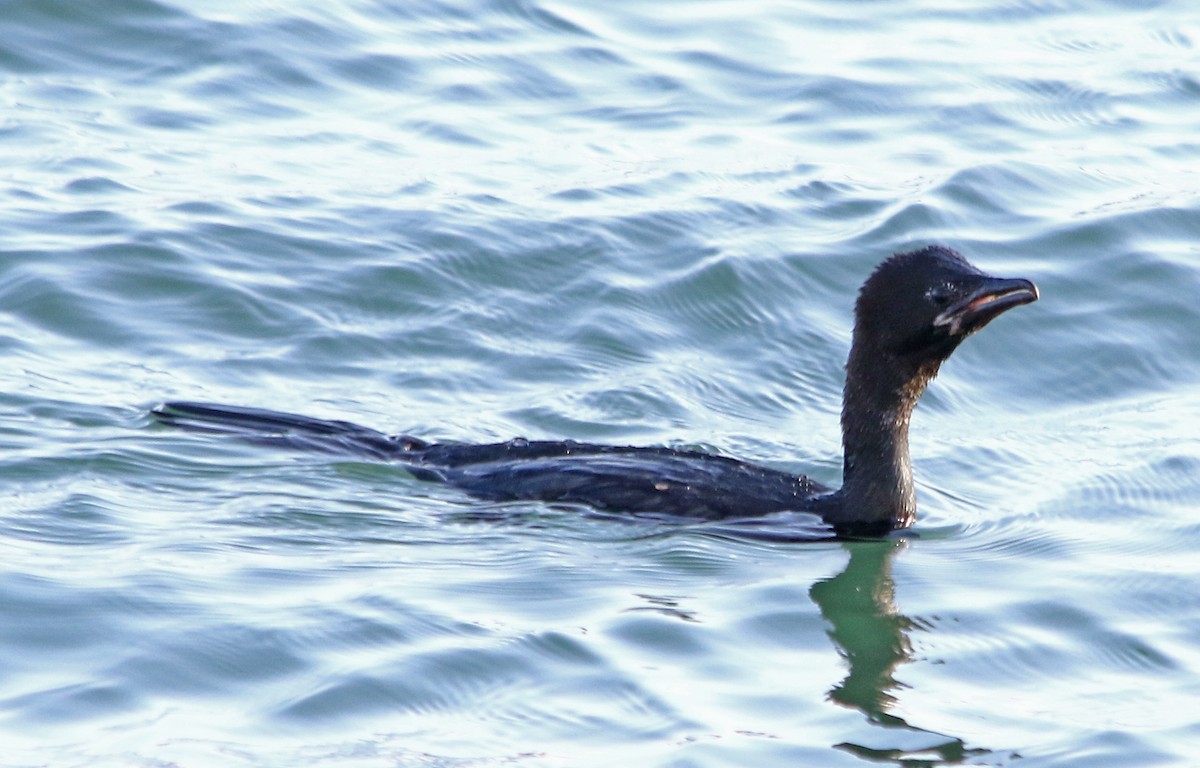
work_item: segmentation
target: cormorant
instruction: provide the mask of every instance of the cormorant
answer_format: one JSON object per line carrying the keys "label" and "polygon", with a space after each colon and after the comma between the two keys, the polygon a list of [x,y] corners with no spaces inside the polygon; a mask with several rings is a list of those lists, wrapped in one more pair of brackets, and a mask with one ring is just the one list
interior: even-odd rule
{"label": "cormorant", "polygon": [[810,479],[716,455],[661,447],[628,447],[564,441],[515,440],[491,444],[431,443],[408,435],[393,436],[348,422],[324,420],[266,410],[187,402],[167,402],[153,411],[161,421],[193,430],[234,434],[257,442],[399,462],[419,478],[440,481],[486,500],[532,500],[579,503],[610,512],[690,519],[719,520],[754,518],[779,512],[812,513],[831,535],[846,537],[877,536],[913,525],[917,509],[907,437],[913,408],[941,365],[965,338],[1008,309],[1038,300],[1038,290],[1030,280],[989,277],[946,246],[932,246],[887,258],[863,284],[856,304],[853,338],[846,369],[841,420],[844,455],[842,488],[834,491]]}

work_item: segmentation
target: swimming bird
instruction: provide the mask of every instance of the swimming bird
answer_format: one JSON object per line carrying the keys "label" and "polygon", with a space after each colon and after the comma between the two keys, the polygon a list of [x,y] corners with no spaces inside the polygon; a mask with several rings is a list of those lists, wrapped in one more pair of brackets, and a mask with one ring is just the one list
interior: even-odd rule
{"label": "swimming bird", "polygon": [[1038,300],[1038,288],[1028,280],[991,277],[974,267],[959,253],[943,246],[931,246],[887,258],[865,281],[858,296],[842,402],[843,484],[836,491],[808,478],[709,453],[660,447],[636,447],[522,439],[486,444],[439,443],[405,435],[390,435],[356,424],[251,408],[188,402],[166,402],[153,410],[159,421],[193,430],[230,434],[257,442],[401,463],[418,478],[444,482],[480,499],[499,501],[533,500],[582,504],[608,512],[697,520],[737,520],[787,512],[809,514],[834,537],[874,537],[910,527],[916,519],[916,500],[909,449],[909,426],[914,407],[941,365],[966,338],[1008,309]]}

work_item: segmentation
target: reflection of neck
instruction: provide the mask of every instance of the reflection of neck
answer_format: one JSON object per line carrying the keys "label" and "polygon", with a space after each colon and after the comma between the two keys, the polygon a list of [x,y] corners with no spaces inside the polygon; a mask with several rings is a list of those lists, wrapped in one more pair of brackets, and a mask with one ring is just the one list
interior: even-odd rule
{"label": "reflection of neck", "polygon": [[847,568],[835,577],[814,584],[810,594],[831,626],[830,636],[849,663],[849,675],[829,693],[833,700],[863,712],[872,720],[877,722],[886,717],[885,711],[894,701],[891,692],[897,685],[893,677],[895,667],[907,660],[910,648],[906,634],[911,625],[907,619],[897,613],[893,600],[893,582],[890,576],[891,555],[904,542],[864,542],[845,545],[851,554]]}
{"label": "reflection of neck", "polygon": [[915,371],[906,370],[904,362],[855,345],[850,354],[843,400],[842,423],[844,457],[843,486],[839,494],[841,523],[849,525],[875,526],[885,530],[907,528],[915,521],[916,507],[908,439],[909,424],[915,405],[939,367],[936,362],[922,366]]}
{"label": "reflection of neck", "polygon": [[[913,621],[898,612],[894,603],[894,584],[890,575],[891,557],[907,543],[903,541],[843,542],[850,556],[846,569],[832,578],[814,583],[810,595],[831,627],[829,634],[849,666],[848,674],[842,682],[830,691],[829,698],[842,705],[862,712],[869,721],[882,727],[938,737],[942,742],[921,748],[921,754],[934,753],[947,762],[961,760],[968,752],[960,739],[931,733],[911,726],[888,711],[895,702],[893,692],[898,686],[893,673],[899,665],[911,660],[911,646],[907,635],[914,627]],[[893,749],[842,743],[839,747],[866,757],[902,759],[908,754],[903,746]]]}

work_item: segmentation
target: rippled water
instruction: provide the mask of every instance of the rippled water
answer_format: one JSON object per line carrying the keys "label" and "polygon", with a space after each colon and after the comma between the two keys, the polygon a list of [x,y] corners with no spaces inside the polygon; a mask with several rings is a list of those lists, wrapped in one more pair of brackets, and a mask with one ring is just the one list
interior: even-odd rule
{"label": "rippled water", "polygon": [[[289,3],[13,0],[0,27],[0,480],[0,726],[8,765],[487,766],[1190,765],[1200,761],[1200,454],[1195,437],[1200,411],[1197,9],[1187,2],[994,1],[987,3],[437,1]],[[717,527],[657,527],[532,505],[488,506],[381,465],[290,454],[157,427],[146,412],[164,398],[185,398],[280,408],[441,439],[564,438],[704,447],[839,482],[838,402],[854,291],[886,254],[935,241],[956,246],[986,270],[1037,280],[1043,301],[1002,318],[958,351],[919,407],[912,434],[922,513],[915,540],[842,544],[763,542]]]}

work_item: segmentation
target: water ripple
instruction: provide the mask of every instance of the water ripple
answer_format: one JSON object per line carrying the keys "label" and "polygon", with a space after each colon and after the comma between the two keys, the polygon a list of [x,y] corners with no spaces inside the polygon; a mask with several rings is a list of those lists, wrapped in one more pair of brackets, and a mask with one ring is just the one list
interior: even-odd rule
{"label": "water ripple", "polygon": [[[5,6],[0,239],[0,471],[2,711],[7,760],[24,764],[612,765],[854,765],[870,759],[1028,765],[1188,763],[1195,751],[1198,636],[1197,331],[1195,77],[1187,65],[1194,36],[1177,4],[996,1],[977,5],[711,2],[591,4],[534,1],[256,4],[17,0]],[[386,465],[289,454],[153,426],[146,409],[170,396],[283,408],[445,439],[505,439],[517,434],[698,447],[839,480],[839,395],[856,288],[883,255],[934,242],[956,245],[986,270],[1036,279],[1043,297],[966,342],[927,393],[912,427],[922,515],[914,537],[886,548],[793,540],[813,532],[803,517],[693,525],[611,517],[568,505],[485,505]]]}

